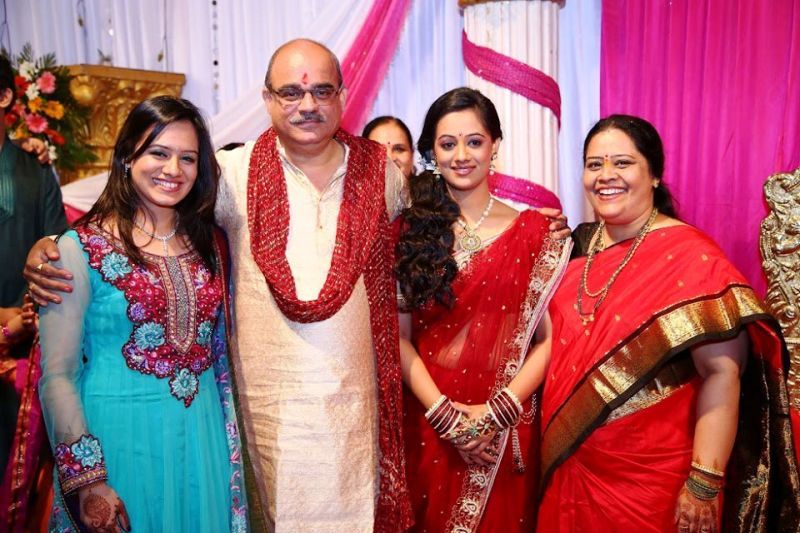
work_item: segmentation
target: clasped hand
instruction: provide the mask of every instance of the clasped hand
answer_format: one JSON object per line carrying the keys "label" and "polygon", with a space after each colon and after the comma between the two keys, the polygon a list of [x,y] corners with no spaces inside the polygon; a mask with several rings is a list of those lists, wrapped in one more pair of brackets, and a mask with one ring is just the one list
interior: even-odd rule
{"label": "clasped hand", "polygon": [[491,417],[485,404],[473,405],[467,405],[452,401],[452,406],[462,413],[461,420],[455,428],[446,434],[444,438],[448,440],[454,445],[464,461],[469,465],[492,466],[497,460],[497,454],[496,445],[491,445],[498,429]]}

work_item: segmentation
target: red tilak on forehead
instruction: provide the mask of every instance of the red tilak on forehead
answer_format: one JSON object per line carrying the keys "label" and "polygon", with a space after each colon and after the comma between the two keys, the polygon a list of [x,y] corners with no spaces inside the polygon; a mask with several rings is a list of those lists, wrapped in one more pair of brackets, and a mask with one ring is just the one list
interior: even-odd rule
{"label": "red tilak on forehead", "polygon": [[306,73],[304,73],[302,77],[302,82],[303,84],[307,84],[308,82],[308,74]]}

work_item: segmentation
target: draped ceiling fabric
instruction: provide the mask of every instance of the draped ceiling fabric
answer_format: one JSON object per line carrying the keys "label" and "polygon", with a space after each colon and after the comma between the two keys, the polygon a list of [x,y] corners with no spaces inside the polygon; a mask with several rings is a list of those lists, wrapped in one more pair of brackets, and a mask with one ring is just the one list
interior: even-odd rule
{"label": "draped ceiling fabric", "polygon": [[762,191],[763,182],[773,173],[790,171],[800,166],[800,3],[790,0],[755,2],[750,0],[646,2],[637,0],[604,0],[602,10],[601,113],[633,113],[652,121],[663,137],[666,154],[665,182],[678,200],[681,218],[709,233],[757,289],[763,293],[765,287],[758,249],[759,223],[767,213]]}
{"label": "draped ceiling fabric", "polygon": [[514,184],[513,191],[503,191],[503,187],[498,183],[497,195],[526,203],[523,199],[525,192],[515,178],[541,185],[550,191],[558,191],[558,132],[560,116],[560,96],[556,82],[558,61],[558,36],[559,4],[548,0],[509,2],[487,2],[469,6],[464,9],[464,22],[465,30],[463,43],[468,85],[479,90],[491,99],[498,109],[504,134],[497,163],[500,179]]}

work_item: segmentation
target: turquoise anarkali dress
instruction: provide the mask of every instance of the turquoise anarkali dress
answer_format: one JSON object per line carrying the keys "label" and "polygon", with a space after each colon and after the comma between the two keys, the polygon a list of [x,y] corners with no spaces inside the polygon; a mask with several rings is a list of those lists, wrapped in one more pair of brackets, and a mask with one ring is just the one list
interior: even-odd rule
{"label": "turquoise anarkali dress", "polygon": [[51,531],[75,531],[78,517],[77,496],[79,488],[105,478],[126,506],[133,531],[217,532],[246,530],[246,504],[244,500],[239,434],[234,412],[224,339],[223,300],[224,283],[222,274],[213,275],[195,251],[171,258],[146,254],[147,265],[136,264],[127,256],[120,241],[97,226],[91,225],[67,232],[59,242],[62,266],[74,274],[74,291],[64,296],[62,304],[41,309],[42,372],[40,395],[46,425],[56,459],[55,499],[50,523]]}

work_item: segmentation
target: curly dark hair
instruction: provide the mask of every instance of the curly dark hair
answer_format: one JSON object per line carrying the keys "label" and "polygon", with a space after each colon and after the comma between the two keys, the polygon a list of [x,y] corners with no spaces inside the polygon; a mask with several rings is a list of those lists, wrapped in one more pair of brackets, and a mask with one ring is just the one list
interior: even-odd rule
{"label": "curly dark hair", "polygon": [[179,121],[188,121],[193,127],[198,137],[198,172],[196,180],[188,195],[175,206],[178,217],[178,233],[186,236],[188,241],[212,272],[218,271],[214,259],[214,208],[217,194],[220,170],[215,157],[209,132],[199,109],[188,100],[167,96],[158,96],[143,101],[136,105],[126,119],[116,140],[107,184],[97,201],[89,211],[74,223],[75,227],[110,220],[114,221],[127,254],[137,263],[144,264],[144,256],[134,242],[132,234],[134,217],[138,209],[146,209],[124,167],[138,158],[167,126]]}
{"label": "curly dark hair", "polygon": [[613,114],[598,121],[588,132],[584,142],[583,157],[585,164],[587,148],[590,142],[596,135],[604,131],[615,129],[621,131],[627,135],[647,161],[649,169],[653,176],[659,180],[659,186],[654,189],[654,205],[661,213],[674,218],[678,218],[676,203],[663,179],[665,163],[665,156],[662,141],[655,127],[645,119],[636,116],[621,114]]}
{"label": "curly dark hair", "polygon": [[498,115],[494,104],[477,90],[461,87],[450,91],[439,97],[428,110],[417,146],[419,152],[426,163],[426,169],[410,182],[411,206],[404,211],[402,232],[396,250],[397,259],[395,269],[400,289],[409,309],[417,309],[432,301],[450,307],[454,300],[452,284],[457,272],[457,265],[453,256],[455,238],[452,226],[460,215],[460,208],[450,195],[445,180],[427,168],[433,166],[436,126],[446,114],[469,109],[474,110],[493,141],[503,137]]}

